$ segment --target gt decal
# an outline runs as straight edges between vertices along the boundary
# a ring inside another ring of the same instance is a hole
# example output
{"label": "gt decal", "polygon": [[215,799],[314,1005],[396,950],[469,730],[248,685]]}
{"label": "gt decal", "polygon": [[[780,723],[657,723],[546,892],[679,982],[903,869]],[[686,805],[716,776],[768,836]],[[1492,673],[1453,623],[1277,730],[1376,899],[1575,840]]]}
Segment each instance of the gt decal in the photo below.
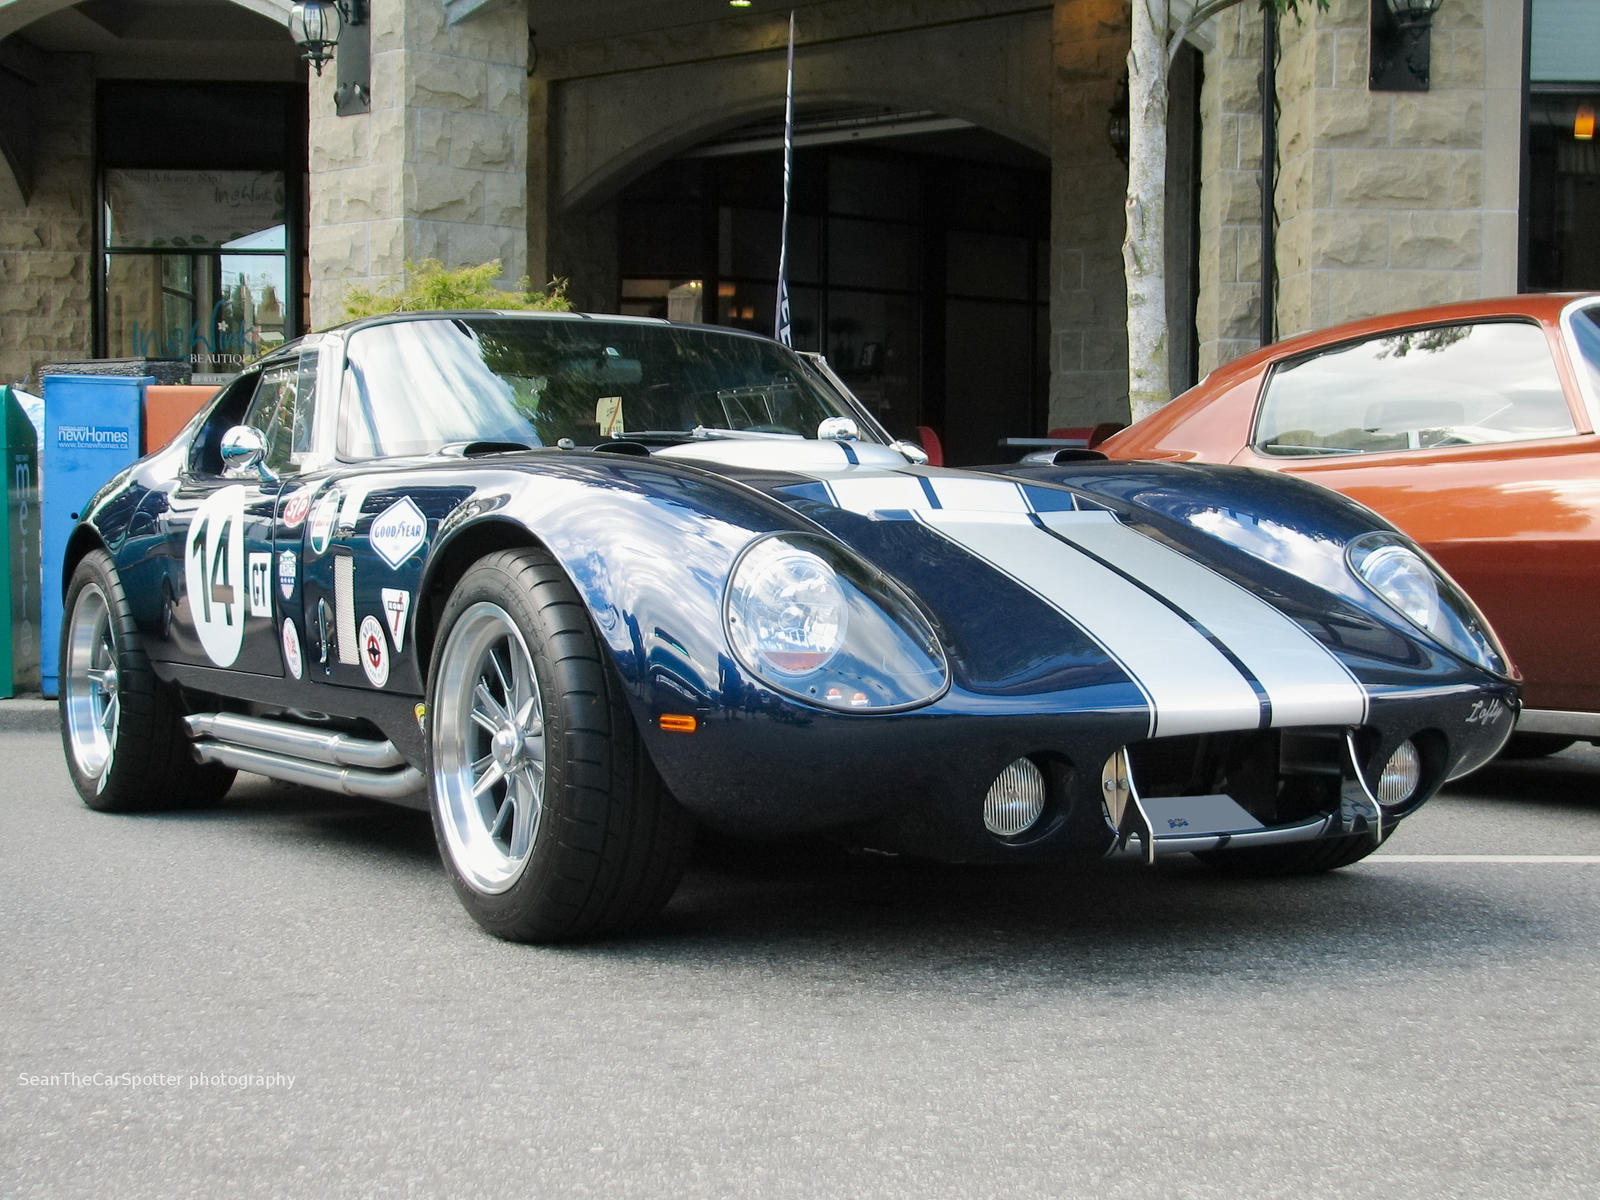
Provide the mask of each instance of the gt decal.
{"label": "gt decal", "polygon": [[376,617],[369,615],[362,620],[358,640],[362,666],[369,681],[376,687],[383,688],[389,679],[389,650],[383,627]]}
{"label": "gt decal", "polygon": [[199,504],[185,542],[185,590],[198,637],[208,658],[218,666],[232,666],[241,651],[247,607],[246,555],[244,533],[245,487],[233,484],[218,491]]}
{"label": "gt decal", "polygon": [[426,541],[427,519],[412,499],[408,496],[390,505],[373,522],[369,535],[369,542],[378,555],[392,568],[396,568]]}
{"label": "gt decal", "polygon": [[272,613],[271,590],[272,557],[270,553],[250,553],[248,557],[249,603],[249,613],[251,617],[270,617]]}
{"label": "gt decal", "polygon": [[410,593],[403,590],[384,588],[381,592],[382,602],[394,648],[397,653],[403,650],[406,624],[411,598]]}

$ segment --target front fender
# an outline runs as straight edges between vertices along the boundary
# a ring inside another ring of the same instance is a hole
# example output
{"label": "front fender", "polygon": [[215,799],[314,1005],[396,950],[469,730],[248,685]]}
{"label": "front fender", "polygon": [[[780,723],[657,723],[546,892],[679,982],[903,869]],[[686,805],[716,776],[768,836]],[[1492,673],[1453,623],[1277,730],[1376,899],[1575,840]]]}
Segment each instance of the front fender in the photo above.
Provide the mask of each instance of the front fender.
{"label": "front fender", "polygon": [[482,554],[510,545],[537,543],[561,566],[585,605],[643,727],[654,727],[663,713],[705,716],[743,703],[746,682],[729,654],[723,632],[721,605],[728,572],[739,551],[756,536],[775,529],[816,530],[814,524],[769,496],[695,468],[618,457],[615,464],[593,455],[583,462],[565,460],[557,470],[507,470],[482,477],[472,495],[442,522],[421,586],[435,615],[459,576]]}

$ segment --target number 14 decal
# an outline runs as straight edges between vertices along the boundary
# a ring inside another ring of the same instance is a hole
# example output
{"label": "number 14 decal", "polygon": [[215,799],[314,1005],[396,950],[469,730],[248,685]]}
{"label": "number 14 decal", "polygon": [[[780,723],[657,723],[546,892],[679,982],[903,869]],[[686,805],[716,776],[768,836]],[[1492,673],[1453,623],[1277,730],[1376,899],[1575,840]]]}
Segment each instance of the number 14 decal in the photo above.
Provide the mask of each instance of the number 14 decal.
{"label": "number 14 decal", "polygon": [[[246,492],[243,486],[231,485],[211,495],[197,507],[185,546],[185,587],[189,608],[202,647],[210,660],[220,666],[232,666],[241,649],[246,608],[246,561],[244,531],[244,507]],[[256,555],[251,555],[249,593],[255,592],[254,570]],[[257,611],[252,594],[251,613]]]}

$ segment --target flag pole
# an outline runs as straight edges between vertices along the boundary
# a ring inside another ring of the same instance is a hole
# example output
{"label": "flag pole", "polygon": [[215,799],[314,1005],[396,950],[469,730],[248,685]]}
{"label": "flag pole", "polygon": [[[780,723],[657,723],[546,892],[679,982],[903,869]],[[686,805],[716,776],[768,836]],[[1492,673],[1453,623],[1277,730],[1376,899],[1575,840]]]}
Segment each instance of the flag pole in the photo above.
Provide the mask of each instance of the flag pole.
{"label": "flag pole", "polygon": [[795,14],[792,9],[789,16],[783,168],[783,198],[777,290],[776,331],[777,340],[786,346],[793,346],[788,285],[788,243],[793,154]]}

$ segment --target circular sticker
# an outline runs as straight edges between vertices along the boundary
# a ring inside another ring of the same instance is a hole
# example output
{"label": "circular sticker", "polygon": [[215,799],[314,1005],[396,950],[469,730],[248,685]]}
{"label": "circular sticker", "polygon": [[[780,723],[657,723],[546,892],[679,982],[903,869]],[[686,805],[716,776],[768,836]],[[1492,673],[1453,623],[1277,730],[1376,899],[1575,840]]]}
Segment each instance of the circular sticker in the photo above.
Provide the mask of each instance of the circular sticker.
{"label": "circular sticker", "polygon": [[359,632],[358,642],[363,668],[370,682],[376,687],[385,687],[389,677],[389,649],[383,625],[376,617],[369,615],[363,619]]}
{"label": "circular sticker", "polygon": [[311,488],[300,488],[285,501],[282,512],[282,520],[286,529],[293,530],[303,523],[309,513],[313,494]]}
{"label": "circular sticker", "polygon": [[244,511],[246,488],[233,484],[214,493],[199,505],[187,532],[184,551],[186,596],[201,646],[214,664],[225,667],[233,665],[241,650],[249,591],[245,562]]}
{"label": "circular sticker", "polygon": [[282,626],[282,646],[285,665],[291,677],[299,681],[303,676],[304,666],[299,634],[292,619],[285,619]]}
{"label": "circular sticker", "polygon": [[330,545],[333,531],[339,509],[340,497],[338,489],[332,489],[320,498],[311,513],[309,529],[311,549],[318,554],[324,553]]}

